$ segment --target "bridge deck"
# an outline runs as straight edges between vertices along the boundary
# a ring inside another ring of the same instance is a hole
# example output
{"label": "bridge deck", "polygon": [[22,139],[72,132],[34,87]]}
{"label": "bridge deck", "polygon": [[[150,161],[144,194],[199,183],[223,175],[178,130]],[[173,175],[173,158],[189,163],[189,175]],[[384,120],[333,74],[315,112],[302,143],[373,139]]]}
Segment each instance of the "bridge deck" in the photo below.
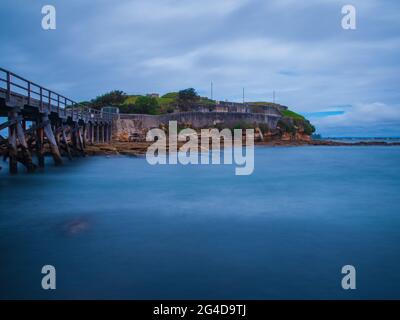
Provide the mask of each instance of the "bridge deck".
{"label": "bridge deck", "polygon": [[[45,163],[44,158],[47,153],[52,155],[55,165],[63,164],[63,154],[70,159],[74,156],[84,156],[87,143],[93,144],[98,143],[109,143],[112,139],[112,122],[116,114],[103,112],[88,107],[78,103],[66,97],[4,69],[0,67],[0,117],[8,118],[4,123],[0,123],[0,130],[8,129],[7,139],[0,136],[0,150],[2,155],[8,159],[10,173],[15,175],[18,171],[18,163],[24,165],[29,173],[39,168],[44,168]],[[33,161],[32,154],[36,154],[37,164]],[[27,129],[27,121],[32,122]]]}
{"label": "bridge deck", "polygon": [[17,107],[41,113],[47,113],[51,116],[56,116],[61,119],[69,120],[73,122],[82,122],[86,123],[90,122],[107,123],[111,123],[116,114],[103,112],[84,106],[64,96],[28,80],[0,67],[0,116],[6,116],[11,109]]}

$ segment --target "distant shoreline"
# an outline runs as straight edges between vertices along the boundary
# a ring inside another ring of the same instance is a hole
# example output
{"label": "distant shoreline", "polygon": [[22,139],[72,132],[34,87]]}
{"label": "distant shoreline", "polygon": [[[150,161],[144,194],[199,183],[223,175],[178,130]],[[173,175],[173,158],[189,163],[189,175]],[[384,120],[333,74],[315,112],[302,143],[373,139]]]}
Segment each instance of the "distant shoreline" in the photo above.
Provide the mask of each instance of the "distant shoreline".
{"label": "distant shoreline", "polygon": [[276,146],[308,146],[306,145],[313,146],[400,146],[400,142],[373,141],[368,141],[346,142],[342,141],[324,140],[297,141],[289,141],[275,140],[277,141],[259,142],[255,143],[255,145]]}

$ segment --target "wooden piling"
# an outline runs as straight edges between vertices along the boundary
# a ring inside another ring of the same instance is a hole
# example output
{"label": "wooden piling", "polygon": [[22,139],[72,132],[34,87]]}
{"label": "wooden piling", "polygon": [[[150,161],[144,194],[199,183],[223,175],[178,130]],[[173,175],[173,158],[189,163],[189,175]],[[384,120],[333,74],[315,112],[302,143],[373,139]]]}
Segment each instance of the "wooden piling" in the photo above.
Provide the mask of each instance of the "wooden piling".
{"label": "wooden piling", "polygon": [[99,123],[96,123],[96,143],[99,143],[100,141],[100,136],[99,138],[100,134]]}
{"label": "wooden piling", "polygon": [[105,124],[105,129],[104,127],[105,135],[105,141],[108,145],[109,142],[108,135],[108,124]]}
{"label": "wooden piling", "polygon": [[94,144],[95,140],[95,135],[94,126],[93,122],[91,122],[89,123],[90,127],[91,140],[91,144]]}
{"label": "wooden piling", "polygon": [[82,127],[82,139],[83,149],[87,148],[86,147],[87,141],[87,128],[85,124]]}
{"label": "wooden piling", "polygon": [[61,122],[61,133],[62,139],[65,145],[65,150],[66,148],[68,158],[71,160],[72,160],[72,156],[71,151],[69,145],[69,143],[67,139],[66,133],[66,129],[63,122],[62,124]]}
{"label": "wooden piling", "polygon": [[[8,146],[9,166],[9,170],[10,174],[17,174],[18,172],[18,158],[17,145],[17,141],[16,124],[13,124],[9,126],[8,141]],[[13,113],[9,113],[9,120],[12,121],[14,117]]]}
{"label": "wooden piling", "polygon": [[44,124],[44,134],[45,134],[50,145],[50,150],[54,160],[55,165],[61,165],[63,161],[57,144],[56,141],[49,118],[47,114],[43,114],[45,115],[42,115],[42,120]]}
{"label": "wooden piling", "polygon": [[41,120],[37,120],[36,124],[38,128],[36,130],[36,137],[35,141],[36,155],[38,159],[38,165],[40,168],[44,168],[44,143],[44,138],[43,129],[44,128],[40,127]]}
{"label": "wooden piling", "polygon": [[81,127],[80,127],[78,123],[77,125],[77,129],[76,133],[77,135],[77,139],[80,151],[83,156],[85,156],[84,144],[83,139]]}
{"label": "wooden piling", "polygon": [[74,125],[75,126],[71,126],[70,134],[71,140],[71,145],[74,152],[75,153],[79,152],[78,151],[77,142],[76,130],[76,126]]}
{"label": "wooden piling", "polygon": [[22,156],[21,161],[25,166],[27,169],[28,173],[31,173],[35,171],[36,167],[33,162],[32,159],[31,154],[29,150],[28,145],[26,141],[23,126],[18,120],[16,124],[16,129],[18,140],[20,144],[22,152]]}

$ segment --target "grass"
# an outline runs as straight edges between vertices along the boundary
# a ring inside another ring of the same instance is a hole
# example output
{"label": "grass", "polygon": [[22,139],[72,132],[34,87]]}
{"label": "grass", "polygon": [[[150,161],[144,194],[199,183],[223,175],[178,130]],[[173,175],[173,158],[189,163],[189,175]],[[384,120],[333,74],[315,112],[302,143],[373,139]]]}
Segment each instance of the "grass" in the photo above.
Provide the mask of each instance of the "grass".
{"label": "grass", "polygon": [[132,96],[128,96],[123,103],[125,105],[131,105],[135,104],[137,99],[140,96],[138,95],[134,95]]}
{"label": "grass", "polygon": [[305,118],[301,115],[290,110],[283,110],[282,112],[283,116],[289,117],[295,119],[305,120]]}

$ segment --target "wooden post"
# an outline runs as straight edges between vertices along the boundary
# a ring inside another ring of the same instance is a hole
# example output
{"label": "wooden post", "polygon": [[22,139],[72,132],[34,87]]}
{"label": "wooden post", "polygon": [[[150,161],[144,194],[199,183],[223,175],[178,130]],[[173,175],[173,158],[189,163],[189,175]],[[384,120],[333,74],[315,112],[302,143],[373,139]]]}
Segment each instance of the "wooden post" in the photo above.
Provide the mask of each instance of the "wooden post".
{"label": "wooden post", "polygon": [[78,127],[76,123],[74,125],[73,123],[72,136],[73,148],[76,154],[79,155],[81,153],[79,149],[79,144],[78,131]]}
{"label": "wooden post", "polygon": [[95,126],[94,122],[91,122],[91,127],[92,139],[91,143],[94,144],[95,142]]}
{"label": "wooden post", "polygon": [[33,163],[30,151],[29,150],[28,145],[26,141],[23,127],[19,121],[17,121],[16,126],[17,135],[22,151],[22,161],[21,161],[26,167],[29,173],[31,173],[35,171],[36,167]]}
{"label": "wooden post", "polygon": [[77,126],[77,132],[76,130],[77,135],[77,139],[80,151],[81,151],[82,155],[85,155],[84,146],[84,145],[81,129],[79,125],[80,124],[75,125]]}
{"label": "wooden post", "polygon": [[71,160],[72,160],[71,150],[70,149],[68,141],[66,135],[64,124],[62,122],[61,126],[62,134],[63,143],[64,142],[66,147],[67,153],[68,158]]}
{"label": "wooden post", "polygon": [[91,122],[89,123],[90,129],[90,143],[93,144],[94,144],[95,139],[94,138],[94,127],[93,122]]}
{"label": "wooden post", "polygon": [[38,127],[36,130],[36,139],[35,143],[36,149],[36,153],[38,160],[38,165],[40,168],[44,168],[44,163],[45,165],[44,158],[44,152],[43,148],[44,140],[43,128],[41,126],[42,122],[40,118],[38,118],[37,122],[36,120],[36,126]]}
{"label": "wooden post", "polygon": [[104,145],[105,140],[104,142],[105,138],[104,140],[105,137],[104,136],[105,131],[104,133],[104,124],[102,124],[101,127],[101,141]]}
{"label": "wooden post", "polygon": [[108,124],[106,124],[108,123],[104,124],[104,134],[105,138],[104,136],[105,143],[108,143]]}
{"label": "wooden post", "polygon": [[[8,144],[9,166],[9,170],[10,174],[17,174],[18,172],[18,164],[17,139],[16,128],[16,124],[12,124],[11,126],[10,124],[8,131],[9,131],[8,138]],[[9,120],[13,120],[13,112],[9,112]]]}
{"label": "wooden post", "polygon": [[96,143],[99,143],[100,141],[99,135],[100,135],[99,123],[96,123]]}
{"label": "wooden post", "polygon": [[57,145],[56,140],[54,136],[50,121],[49,120],[48,114],[43,114],[42,116],[42,120],[44,124],[44,132],[50,145],[50,149],[54,160],[55,165],[61,165],[63,161]]}
{"label": "wooden post", "polygon": [[56,143],[59,147],[60,149],[61,143],[60,137],[61,133],[61,124],[59,120],[57,120],[57,122],[54,126],[54,131]]}
{"label": "wooden post", "polygon": [[87,128],[85,123],[82,128],[84,129],[82,129],[83,131],[83,146],[84,150],[86,148],[87,140]]}

